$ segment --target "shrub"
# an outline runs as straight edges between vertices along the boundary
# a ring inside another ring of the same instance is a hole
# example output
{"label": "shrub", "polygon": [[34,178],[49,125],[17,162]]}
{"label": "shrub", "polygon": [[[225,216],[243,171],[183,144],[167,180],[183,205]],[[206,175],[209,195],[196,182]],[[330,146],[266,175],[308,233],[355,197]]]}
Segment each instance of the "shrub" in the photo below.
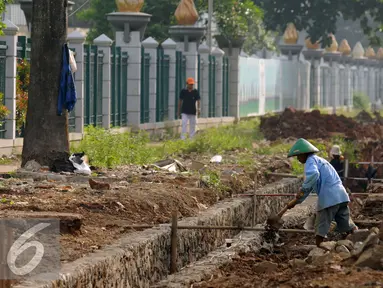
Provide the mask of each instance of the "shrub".
{"label": "shrub", "polygon": [[25,124],[26,118],[27,109],[28,101],[28,92],[30,80],[30,65],[28,61],[24,60],[19,60],[17,66],[17,71],[16,94],[16,131],[20,134]]}
{"label": "shrub", "polygon": [[[4,119],[7,115],[9,115],[10,112],[7,107],[3,104],[4,102],[4,94],[2,93],[0,93],[0,119]],[[2,121],[1,123],[1,127],[3,125]]]}
{"label": "shrub", "polygon": [[355,109],[366,110],[370,109],[369,108],[370,101],[369,98],[366,94],[358,92],[355,92],[353,95],[353,105]]}
{"label": "shrub", "polygon": [[97,128],[89,125],[85,130],[85,136],[78,146],[73,147],[74,152],[85,152],[88,156],[92,165],[99,167],[106,167],[111,168],[119,165],[136,164],[144,164],[155,160],[155,153],[147,145],[149,138],[147,134],[143,132],[137,134],[129,133],[115,133],[111,130],[106,130],[101,128]]}
{"label": "shrub", "polygon": [[161,159],[178,155],[186,155],[193,152],[214,154],[241,149],[250,149],[254,140],[261,139],[262,135],[259,131],[259,120],[252,120],[250,121],[244,121],[237,124],[208,129],[197,135],[191,140],[170,140],[166,141],[160,146],[152,147],[149,143],[149,135],[145,132],[135,133],[114,133],[113,130],[107,130],[97,127],[90,126],[85,129],[85,135],[83,140],[76,146],[72,148],[73,152],[85,152],[88,156],[92,165],[100,167],[107,167],[111,168],[119,165],[134,164],[149,164]]}

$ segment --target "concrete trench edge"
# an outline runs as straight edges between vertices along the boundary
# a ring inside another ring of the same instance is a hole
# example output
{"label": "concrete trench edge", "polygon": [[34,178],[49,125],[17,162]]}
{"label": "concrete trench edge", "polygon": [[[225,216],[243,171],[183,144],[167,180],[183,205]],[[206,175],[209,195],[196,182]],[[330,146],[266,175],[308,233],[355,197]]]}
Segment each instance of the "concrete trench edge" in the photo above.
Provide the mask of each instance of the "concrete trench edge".
{"label": "concrete trench edge", "polygon": [[[241,253],[244,252],[244,253],[252,251],[257,252],[262,248],[262,232],[244,231],[236,235],[232,240],[232,246],[228,248],[225,244],[219,247],[201,259],[185,267],[176,273],[168,276],[167,278],[150,286],[150,288],[191,288],[193,284],[209,280],[217,269],[223,265],[230,263],[233,259]],[[302,223],[307,219],[308,215],[315,210],[316,199],[310,197],[302,204],[287,212],[283,218],[284,222],[284,228],[286,228]],[[262,227],[263,223],[256,226]]]}
{"label": "concrete trench edge", "polygon": [[[62,264],[60,275],[60,279],[52,281],[25,281],[13,287],[15,288],[51,288],[55,287],[66,288],[75,288],[90,287],[94,288],[115,287],[147,287],[168,277],[170,264],[170,227],[160,227],[132,233],[123,236],[116,242],[98,251],[69,263]],[[178,237],[179,241],[178,248],[178,259],[177,263],[178,271],[183,267],[201,259],[224,244],[226,238],[233,238],[238,232],[234,231],[212,230],[178,230]],[[192,217],[179,221],[179,225],[206,225],[251,226],[253,211],[253,198],[234,198],[217,203],[196,217]],[[290,197],[257,197],[257,223],[263,223],[270,213],[278,212]],[[256,193],[260,194],[277,193],[297,193],[301,181],[297,179],[283,179],[263,187]]]}

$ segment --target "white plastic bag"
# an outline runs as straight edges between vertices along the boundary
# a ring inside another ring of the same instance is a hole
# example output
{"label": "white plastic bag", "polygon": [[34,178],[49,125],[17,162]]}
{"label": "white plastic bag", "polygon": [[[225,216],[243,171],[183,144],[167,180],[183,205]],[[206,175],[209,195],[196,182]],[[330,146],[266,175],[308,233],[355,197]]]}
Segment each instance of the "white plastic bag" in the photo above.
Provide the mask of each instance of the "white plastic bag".
{"label": "white plastic bag", "polygon": [[211,158],[210,163],[221,163],[222,161],[222,156],[220,155],[215,155],[215,156]]}
{"label": "white plastic bag", "polygon": [[[87,175],[91,175],[91,173],[92,173],[90,168],[87,164],[86,162],[81,159],[81,161],[80,162],[77,155],[73,154],[69,157],[69,159],[73,165],[76,170],[73,172],[75,173]],[[81,163],[78,163],[79,162]]]}
{"label": "white plastic bag", "polygon": [[77,70],[77,66],[76,61],[74,56],[74,52],[73,51],[69,49],[69,62],[71,69],[72,73],[75,73]]}

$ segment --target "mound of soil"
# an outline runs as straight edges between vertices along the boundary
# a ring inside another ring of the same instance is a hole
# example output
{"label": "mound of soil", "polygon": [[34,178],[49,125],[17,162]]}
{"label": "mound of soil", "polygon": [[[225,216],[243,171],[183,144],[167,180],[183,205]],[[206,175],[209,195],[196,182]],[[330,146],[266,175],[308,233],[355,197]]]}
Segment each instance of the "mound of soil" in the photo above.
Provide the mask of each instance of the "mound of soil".
{"label": "mound of soil", "polygon": [[362,112],[357,116],[358,122],[351,118],[331,114],[321,114],[319,110],[315,110],[310,112],[297,111],[291,108],[286,108],[283,113],[273,116],[265,116],[261,117],[261,121],[260,128],[267,139],[272,141],[283,138],[295,137],[296,138],[317,139],[319,138],[326,139],[337,134],[341,134],[352,140],[370,139],[383,139],[383,127],[366,112]]}

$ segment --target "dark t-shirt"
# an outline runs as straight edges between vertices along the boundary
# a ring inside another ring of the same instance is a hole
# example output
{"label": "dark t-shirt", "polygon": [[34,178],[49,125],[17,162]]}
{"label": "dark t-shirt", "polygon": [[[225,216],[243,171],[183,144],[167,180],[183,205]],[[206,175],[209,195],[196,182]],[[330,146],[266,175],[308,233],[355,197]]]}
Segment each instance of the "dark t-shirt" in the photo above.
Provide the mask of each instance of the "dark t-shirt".
{"label": "dark t-shirt", "polygon": [[182,89],[180,93],[180,100],[182,100],[182,104],[181,111],[182,114],[195,115],[196,115],[196,103],[199,99],[200,101],[200,96],[198,90],[194,89],[190,91],[187,89]]}
{"label": "dark t-shirt", "polygon": [[339,177],[343,177],[343,173],[344,167],[343,162],[339,159],[332,159],[330,162],[330,163],[335,169],[338,173]]}

